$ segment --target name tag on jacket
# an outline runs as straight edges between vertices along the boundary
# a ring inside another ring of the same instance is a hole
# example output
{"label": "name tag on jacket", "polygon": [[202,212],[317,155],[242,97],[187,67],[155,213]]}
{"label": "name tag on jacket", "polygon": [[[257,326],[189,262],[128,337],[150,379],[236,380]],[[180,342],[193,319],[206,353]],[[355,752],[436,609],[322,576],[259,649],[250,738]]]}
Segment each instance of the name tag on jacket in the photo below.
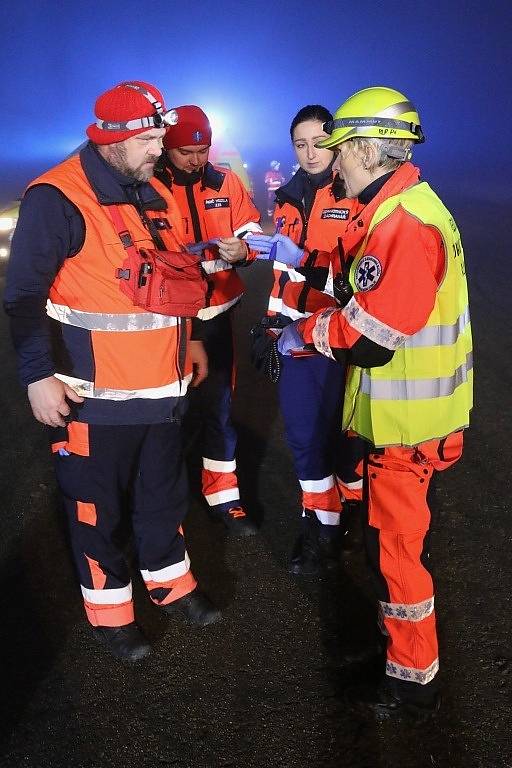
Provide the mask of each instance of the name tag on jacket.
{"label": "name tag on jacket", "polygon": [[322,210],[321,219],[333,219],[346,221],[349,217],[350,210],[345,208],[331,208]]}
{"label": "name tag on jacket", "polygon": [[229,198],[225,197],[219,197],[217,198],[209,198],[204,200],[204,205],[206,210],[213,209],[221,208],[225,208],[229,207]]}

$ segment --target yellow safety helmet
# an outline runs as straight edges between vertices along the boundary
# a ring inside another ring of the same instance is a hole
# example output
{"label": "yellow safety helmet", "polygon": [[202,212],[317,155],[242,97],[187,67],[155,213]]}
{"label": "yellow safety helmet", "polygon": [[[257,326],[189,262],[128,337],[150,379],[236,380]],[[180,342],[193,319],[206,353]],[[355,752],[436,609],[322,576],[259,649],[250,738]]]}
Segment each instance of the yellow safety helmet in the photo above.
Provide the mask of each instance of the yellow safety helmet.
{"label": "yellow safety helmet", "polygon": [[385,87],[370,87],[357,92],[344,102],[335,113],[333,120],[323,124],[324,131],[331,135],[315,144],[320,148],[331,148],[357,136],[387,139],[409,139],[419,143],[425,142],[425,138],[421,128],[419,116],[414,106],[405,95],[393,89]]}

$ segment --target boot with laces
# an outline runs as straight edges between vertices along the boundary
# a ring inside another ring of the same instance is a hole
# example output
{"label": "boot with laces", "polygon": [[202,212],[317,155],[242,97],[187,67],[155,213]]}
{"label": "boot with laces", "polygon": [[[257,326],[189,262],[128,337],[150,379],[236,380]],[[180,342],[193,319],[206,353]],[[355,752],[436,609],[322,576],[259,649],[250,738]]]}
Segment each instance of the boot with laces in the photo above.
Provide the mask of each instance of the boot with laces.
{"label": "boot with laces", "polygon": [[251,536],[257,534],[258,530],[256,526],[247,515],[243,507],[239,506],[235,506],[226,511],[219,516],[230,535],[242,537]]}

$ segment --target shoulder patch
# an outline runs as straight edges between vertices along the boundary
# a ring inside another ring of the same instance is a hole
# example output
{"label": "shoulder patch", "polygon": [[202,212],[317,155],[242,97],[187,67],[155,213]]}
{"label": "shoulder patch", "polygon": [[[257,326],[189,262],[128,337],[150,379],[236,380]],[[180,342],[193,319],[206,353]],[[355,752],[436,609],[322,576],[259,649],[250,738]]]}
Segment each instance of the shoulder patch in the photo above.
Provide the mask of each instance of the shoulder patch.
{"label": "shoulder patch", "polygon": [[360,291],[367,291],[373,289],[379,281],[382,274],[382,268],[381,264],[377,258],[371,255],[364,255],[359,261],[356,267],[355,274],[355,282],[356,288]]}
{"label": "shoulder patch", "polygon": [[229,201],[229,197],[219,197],[215,198],[211,197],[204,200],[204,206],[206,210],[213,209],[222,208],[226,208],[230,207]]}
{"label": "shoulder patch", "polygon": [[329,208],[323,210],[321,215],[321,219],[328,219],[341,220],[345,221],[349,219],[350,209],[346,208]]}

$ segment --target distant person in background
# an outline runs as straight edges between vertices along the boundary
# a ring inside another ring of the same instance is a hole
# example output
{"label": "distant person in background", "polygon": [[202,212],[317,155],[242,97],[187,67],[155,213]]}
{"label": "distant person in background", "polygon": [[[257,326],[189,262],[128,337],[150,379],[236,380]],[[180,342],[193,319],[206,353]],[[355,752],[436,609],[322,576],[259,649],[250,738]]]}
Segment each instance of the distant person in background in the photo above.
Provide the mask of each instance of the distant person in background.
{"label": "distant person in background", "polygon": [[265,174],[264,181],[267,191],[267,213],[269,218],[272,217],[274,206],[274,199],[275,193],[280,186],[285,183],[285,178],[280,170],[280,162],[276,160],[272,160],[270,163],[270,167]]}
{"label": "distant person in background", "polygon": [[231,416],[232,395],[235,379],[232,319],[234,309],[243,294],[244,286],[235,268],[236,262],[245,262],[249,250],[243,239],[250,233],[261,233],[260,215],[239,177],[229,169],[212,165],[208,160],[212,136],[212,130],[207,116],[197,105],[188,105],[175,108],[176,123],[168,128],[163,141],[164,151],[155,175],[172,193],[180,210],[185,242],[214,257],[201,262],[208,275],[209,285],[205,307],[198,315],[202,322],[202,336],[209,359],[209,375],[197,390],[202,424],[201,441],[203,469],[202,474],[202,491],[212,517],[223,522],[231,534],[243,536],[254,534],[257,530],[242,505],[236,472],[236,449],[237,437]]}
{"label": "distant person in background", "polygon": [[[345,366],[314,351],[310,356],[281,356],[278,386],[280,406],[284,421],[286,438],[293,455],[295,467],[302,491],[302,532],[295,545],[290,568],[292,573],[305,576],[318,575],[327,568],[334,567],[339,559],[341,523],[346,531],[349,517],[353,517],[354,505],[361,500],[362,480],[354,471],[362,448],[360,440],[350,441],[342,434],[341,423],[345,378]],[[315,144],[327,136],[322,125],[332,119],[331,113],[322,105],[309,105],[302,108],[291,121],[290,134],[299,169],[287,184],[277,189],[274,221],[279,232],[274,263],[274,283],[268,305],[268,314],[275,317],[276,325],[282,325],[307,316],[325,306],[338,307],[331,293],[317,290],[312,286],[318,281],[324,289],[326,279],[325,269],[293,269],[286,246],[297,251],[305,247],[312,252],[319,250],[330,252],[337,244],[358,207],[357,202],[346,198],[344,185],[333,171],[334,154],[330,149],[318,149]]]}

